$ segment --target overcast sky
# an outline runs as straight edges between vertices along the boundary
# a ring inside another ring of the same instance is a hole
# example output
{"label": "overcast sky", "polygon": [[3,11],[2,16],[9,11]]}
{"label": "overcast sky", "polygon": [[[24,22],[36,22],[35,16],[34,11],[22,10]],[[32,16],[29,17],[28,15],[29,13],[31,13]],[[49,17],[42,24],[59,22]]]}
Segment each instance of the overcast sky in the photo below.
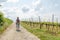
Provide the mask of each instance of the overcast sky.
{"label": "overcast sky", "polygon": [[21,18],[19,19],[27,18],[31,18],[32,17],[36,19],[38,18],[39,15],[43,20],[44,18],[44,22],[46,20],[50,20],[51,22],[52,16],[53,13],[55,16],[55,22],[58,17],[58,20],[60,20],[60,0],[0,0],[0,4],[2,5],[0,8],[0,10],[4,12],[5,17],[11,18],[11,19],[15,20],[17,16]]}

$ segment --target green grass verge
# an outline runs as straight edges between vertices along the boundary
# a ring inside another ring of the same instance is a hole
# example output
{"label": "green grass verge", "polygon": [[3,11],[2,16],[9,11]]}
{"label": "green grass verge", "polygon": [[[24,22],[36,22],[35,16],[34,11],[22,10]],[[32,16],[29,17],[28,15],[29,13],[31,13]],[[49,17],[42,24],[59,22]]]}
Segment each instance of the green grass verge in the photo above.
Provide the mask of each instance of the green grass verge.
{"label": "green grass verge", "polygon": [[13,22],[13,21],[7,18],[6,17],[5,22],[3,26],[0,26],[0,34],[2,34]]}
{"label": "green grass verge", "polygon": [[26,22],[21,22],[21,25],[25,28],[30,32],[32,33],[42,40],[60,40],[60,36],[56,35],[53,35],[49,33],[49,32],[44,29],[41,29],[37,27],[39,26],[33,27],[32,27],[28,24],[24,23]]}

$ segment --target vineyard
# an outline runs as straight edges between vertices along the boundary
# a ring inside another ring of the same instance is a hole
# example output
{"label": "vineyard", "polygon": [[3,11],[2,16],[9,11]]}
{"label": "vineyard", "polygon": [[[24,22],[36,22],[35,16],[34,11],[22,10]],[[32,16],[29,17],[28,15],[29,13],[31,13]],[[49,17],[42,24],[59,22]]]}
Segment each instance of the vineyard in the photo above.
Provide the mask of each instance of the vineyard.
{"label": "vineyard", "polygon": [[60,40],[60,24],[56,23],[48,22],[31,22],[27,21],[23,21],[22,20],[21,25],[27,29],[29,31],[37,36],[42,40]]}
{"label": "vineyard", "polygon": [[8,29],[7,28],[13,21],[7,18],[6,19],[1,11],[0,13],[0,34],[4,32],[4,30]]}

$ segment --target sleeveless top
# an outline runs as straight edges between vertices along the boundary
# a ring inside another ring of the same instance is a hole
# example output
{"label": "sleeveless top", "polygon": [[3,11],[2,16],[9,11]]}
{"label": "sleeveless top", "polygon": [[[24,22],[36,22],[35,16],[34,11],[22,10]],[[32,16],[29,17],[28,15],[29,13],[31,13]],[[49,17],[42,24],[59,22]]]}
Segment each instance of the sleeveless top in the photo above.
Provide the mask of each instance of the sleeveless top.
{"label": "sleeveless top", "polygon": [[20,22],[20,20],[16,20],[16,23],[19,24]]}

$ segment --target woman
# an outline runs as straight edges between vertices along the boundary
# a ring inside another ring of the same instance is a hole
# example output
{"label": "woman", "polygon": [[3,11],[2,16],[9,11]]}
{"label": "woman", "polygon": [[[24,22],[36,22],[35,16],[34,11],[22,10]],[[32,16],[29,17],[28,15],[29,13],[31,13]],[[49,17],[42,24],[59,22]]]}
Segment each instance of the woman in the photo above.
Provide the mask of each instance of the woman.
{"label": "woman", "polygon": [[17,18],[16,21],[16,29],[19,30],[20,21],[18,16]]}

